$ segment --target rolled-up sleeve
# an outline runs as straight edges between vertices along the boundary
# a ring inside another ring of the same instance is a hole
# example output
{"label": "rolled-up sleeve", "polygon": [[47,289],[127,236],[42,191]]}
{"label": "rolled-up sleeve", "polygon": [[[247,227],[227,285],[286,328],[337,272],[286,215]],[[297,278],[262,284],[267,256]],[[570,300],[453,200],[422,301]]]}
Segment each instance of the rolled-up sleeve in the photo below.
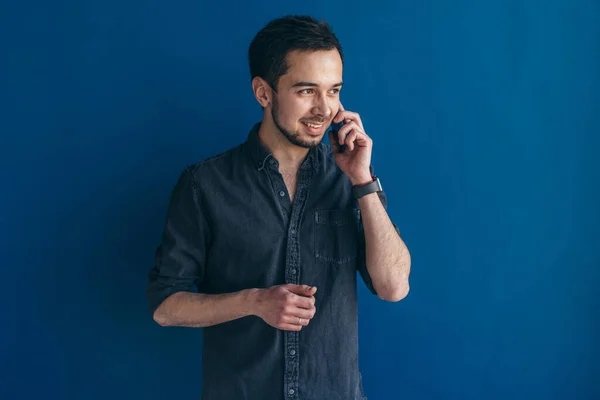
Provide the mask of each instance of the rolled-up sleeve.
{"label": "rolled-up sleeve", "polygon": [[149,281],[146,292],[152,314],[166,298],[179,291],[193,292],[197,291],[197,287],[203,278],[206,258],[206,250],[210,241],[210,232],[207,220],[201,208],[197,184],[192,170],[189,166],[181,174],[171,194],[167,215],[161,241],[155,253],[155,264],[149,274]]}

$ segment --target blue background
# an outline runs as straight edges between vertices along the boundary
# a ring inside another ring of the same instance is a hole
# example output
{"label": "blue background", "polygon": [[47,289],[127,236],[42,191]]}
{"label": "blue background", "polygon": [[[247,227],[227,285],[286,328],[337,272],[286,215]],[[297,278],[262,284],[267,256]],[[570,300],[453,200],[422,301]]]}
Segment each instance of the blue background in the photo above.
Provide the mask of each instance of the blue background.
{"label": "blue background", "polygon": [[1,73],[0,168],[2,186],[0,398],[123,399],[198,399],[201,387],[201,330],[159,327],[150,319],[144,291],[171,191],[183,167],[239,144],[262,113],[251,92],[246,52],[253,35],[270,19],[290,13],[309,14],[331,22],[346,52],[344,107],[360,113],[374,144],[373,164],[389,197],[389,214],[399,226],[414,258],[410,294],[405,300],[391,305],[369,295],[360,285],[360,354],[366,394],[371,399],[600,399],[600,330],[599,311],[600,164],[596,157],[600,146],[600,4],[596,1],[420,1],[416,2],[302,1],[205,2],[199,1],[86,0],[77,2],[5,1],[0,6]]}

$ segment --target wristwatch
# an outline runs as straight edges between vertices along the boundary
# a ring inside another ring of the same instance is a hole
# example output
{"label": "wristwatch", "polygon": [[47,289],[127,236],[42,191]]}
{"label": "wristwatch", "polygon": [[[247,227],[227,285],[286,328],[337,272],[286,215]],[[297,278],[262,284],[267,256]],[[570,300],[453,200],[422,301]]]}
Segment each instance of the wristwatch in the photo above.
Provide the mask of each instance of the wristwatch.
{"label": "wristwatch", "polygon": [[358,199],[366,195],[374,192],[378,192],[382,191],[382,187],[379,180],[376,176],[372,176],[373,180],[367,184],[354,186],[352,188],[352,193],[355,198]]}

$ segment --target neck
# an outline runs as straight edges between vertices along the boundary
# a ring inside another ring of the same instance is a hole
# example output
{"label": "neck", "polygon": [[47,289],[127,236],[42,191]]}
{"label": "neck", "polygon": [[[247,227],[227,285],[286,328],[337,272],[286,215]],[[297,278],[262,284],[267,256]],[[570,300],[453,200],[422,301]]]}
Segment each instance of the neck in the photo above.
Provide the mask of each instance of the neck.
{"label": "neck", "polygon": [[262,143],[273,155],[279,163],[279,167],[280,171],[297,171],[308,154],[309,149],[297,146],[289,142],[274,124],[272,120],[265,118],[262,122],[258,134],[259,139]]}

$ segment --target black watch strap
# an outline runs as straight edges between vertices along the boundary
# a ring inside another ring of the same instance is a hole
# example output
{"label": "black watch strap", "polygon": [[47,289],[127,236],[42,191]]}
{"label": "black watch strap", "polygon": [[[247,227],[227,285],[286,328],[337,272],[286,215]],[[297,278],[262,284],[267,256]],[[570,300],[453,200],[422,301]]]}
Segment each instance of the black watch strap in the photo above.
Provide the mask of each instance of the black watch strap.
{"label": "black watch strap", "polygon": [[352,186],[352,193],[355,198],[358,199],[370,193],[382,191],[382,187],[379,180],[376,176],[373,176],[373,181],[364,185],[356,186]]}

